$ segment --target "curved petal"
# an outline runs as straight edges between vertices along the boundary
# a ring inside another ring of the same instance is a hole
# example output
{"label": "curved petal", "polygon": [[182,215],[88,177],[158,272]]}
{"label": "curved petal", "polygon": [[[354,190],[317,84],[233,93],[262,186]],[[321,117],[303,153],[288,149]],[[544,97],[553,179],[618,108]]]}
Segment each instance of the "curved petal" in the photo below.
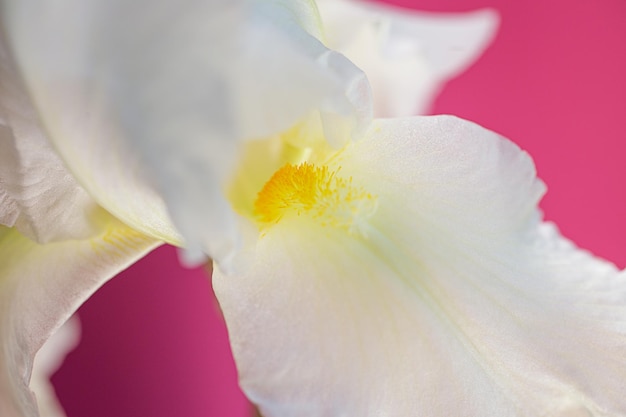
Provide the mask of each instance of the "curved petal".
{"label": "curved petal", "polygon": [[62,406],[57,399],[54,387],[49,379],[61,366],[67,354],[71,351],[78,345],[80,338],[80,322],[76,314],[68,320],[58,331],[51,336],[37,353],[34,360],[30,386],[35,395],[41,417],[65,417],[66,415]]}
{"label": "curved petal", "polygon": [[28,98],[14,69],[5,47],[0,38],[0,224],[10,227],[15,227],[23,234],[40,243],[73,238],[85,238],[94,232],[90,217],[98,210],[97,204],[74,179],[50,145],[39,123],[37,115]]}
{"label": "curved petal", "polygon": [[8,55],[7,49],[0,38],[0,315],[2,319],[0,327],[0,413],[4,416],[35,416],[38,410],[28,387],[31,366],[34,366],[32,384],[43,417],[64,415],[48,379],[63,354],[77,341],[77,332],[67,323],[37,356],[37,363],[33,365],[33,358],[41,345],[93,291],[127,264],[137,259],[157,243],[121,224],[102,209],[74,179],[51,146]]}
{"label": "curved petal", "polygon": [[581,251],[559,235],[551,225],[541,223],[536,205],[544,190],[529,156],[510,142],[471,123],[448,117],[435,117],[376,122],[364,140],[353,143],[327,162],[327,168],[377,199],[378,207],[357,234],[305,214],[285,216],[261,232],[250,231],[250,244],[240,261],[248,267],[230,277],[215,269],[214,286],[227,322],[243,388],[265,417],[300,416],[487,416],[512,417],[589,415],[618,417],[626,412],[626,275],[610,264]]}
{"label": "curved petal", "polygon": [[75,175],[100,204],[123,221],[148,234],[179,245],[182,240],[167,219],[169,214],[191,254],[205,252],[224,262],[237,244],[234,218],[221,190],[232,169],[235,155],[241,140],[260,138],[285,130],[315,109],[336,116],[356,134],[369,118],[369,101],[355,102],[369,91],[363,73],[340,56],[328,50],[310,33],[319,28],[313,3],[306,1],[184,0],[136,1],[131,4],[122,0],[68,0],[53,4],[42,0],[2,1],[2,17],[11,47],[35,103],[59,153]]}
{"label": "curved petal", "polygon": [[97,234],[81,240],[58,241],[41,245],[25,237],[14,228],[0,227],[0,330],[0,415],[8,417],[34,417],[38,415],[35,399],[29,388],[30,377],[34,356],[43,344],[76,310],[85,300],[107,280],[158,245],[156,241],[129,228],[102,211],[98,217],[100,222]]}
{"label": "curved petal", "polygon": [[465,70],[482,54],[494,38],[498,24],[498,16],[494,10],[486,9],[465,13],[431,13],[395,8],[391,6],[352,0],[317,0],[324,27],[328,46],[344,54],[366,73],[372,85],[376,117],[403,116],[426,113],[434,98],[445,82]]}

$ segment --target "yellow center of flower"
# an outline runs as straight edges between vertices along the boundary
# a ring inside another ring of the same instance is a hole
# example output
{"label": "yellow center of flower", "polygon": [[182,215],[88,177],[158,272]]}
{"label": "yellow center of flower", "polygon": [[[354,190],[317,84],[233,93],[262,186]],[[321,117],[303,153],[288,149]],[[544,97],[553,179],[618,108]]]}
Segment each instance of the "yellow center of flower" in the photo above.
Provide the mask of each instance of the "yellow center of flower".
{"label": "yellow center of flower", "polygon": [[352,178],[343,178],[338,175],[338,171],[332,171],[326,166],[319,167],[309,163],[305,163],[298,165],[286,164],[275,173],[258,194],[254,207],[254,213],[257,219],[266,227],[276,223],[286,216],[307,216],[313,219],[322,226],[331,226],[344,229],[351,233],[365,234],[365,222],[376,211],[377,203],[376,197],[367,192],[363,188],[353,185]]}

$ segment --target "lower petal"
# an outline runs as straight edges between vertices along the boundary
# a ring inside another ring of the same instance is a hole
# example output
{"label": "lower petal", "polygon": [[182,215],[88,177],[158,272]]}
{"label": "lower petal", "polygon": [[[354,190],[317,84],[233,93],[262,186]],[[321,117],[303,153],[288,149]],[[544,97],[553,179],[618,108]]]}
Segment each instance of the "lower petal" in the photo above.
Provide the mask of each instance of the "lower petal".
{"label": "lower petal", "polygon": [[56,332],[50,337],[38,352],[34,360],[31,378],[30,387],[34,393],[37,400],[39,411],[42,417],[66,417],[65,411],[56,396],[55,390],[50,378],[61,366],[67,354],[73,350],[78,344],[80,340],[80,324],[78,316],[76,315],[71,318]]}
{"label": "lower petal", "polygon": [[215,268],[214,286],[227,322],[243,389],[265,417],[300,416],[496,416],[500,417],[573,416],[618,416],[626,413],[626,275],[611,264],[585,253],[560,236],[554,227],[541,221],[536,205],[544,189],[528,156],[513,144],[473,124],[448,117],[377,121],[366,139],[349,146],[329,162],[332,169],[378,198],[378,208],[364,234],[357,235],[295,215],[281,219],[259,234],[254,231],[240,261],[245,267],[230,277]]}
{"label": "lower petal", "polygon": [[43,245],[36,243],[20,234],[16,229],[0,226],[0,307],[0,384],[0,415],[10,417],[38,416],[37,406],[29,385],[34,356],[43,344],[76,310],[88,297],[110,278],[157,246],[158,242],[129,228],[104,212],[99,216],[99,232],[87,239],[58,241]]}

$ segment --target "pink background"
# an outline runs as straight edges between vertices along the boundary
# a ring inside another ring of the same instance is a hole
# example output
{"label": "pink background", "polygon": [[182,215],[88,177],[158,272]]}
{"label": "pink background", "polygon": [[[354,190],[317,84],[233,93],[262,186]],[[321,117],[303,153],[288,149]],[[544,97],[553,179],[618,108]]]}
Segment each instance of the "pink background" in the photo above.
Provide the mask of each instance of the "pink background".
{"label": "pink background", "polygon": [[[451,82],[435,103],[432,113],[450,113],[475,121],[512,139],[534,157],[540,174],[550,191],[542,204],[547,218],[558,222],[563,232],[581,246],[626,267],[626,167],[624,163],[626,122],[626,4],[623,0],[531,0],[396,0],[389,3],[433,11],[464,11],[486,6],[495,7],[501,14],[501,26],[496,41],[475,66]],[[207,417],[242,417],[249,414],[248,405],[237,388],[234,367],[225,332],[207,279],[201,270],[183,270],[178,266],[174,249],[166,247],[158,250],[106,285],[79,311],[83,326],[83,340],[53,379],[69,417]]]}

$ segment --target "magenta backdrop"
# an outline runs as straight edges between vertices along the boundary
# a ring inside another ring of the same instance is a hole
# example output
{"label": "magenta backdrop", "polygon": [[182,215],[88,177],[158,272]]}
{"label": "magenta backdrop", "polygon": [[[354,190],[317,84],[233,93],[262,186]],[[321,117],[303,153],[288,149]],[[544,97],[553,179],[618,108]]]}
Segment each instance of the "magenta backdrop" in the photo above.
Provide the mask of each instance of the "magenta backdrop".
{"label": "magenta backdrop", "polygon": [[[450,83],[434,105],[433,113],[450,113],[475,121],[510,138],[533,155],[540,175],[548,185],[549,192],[542,205],[547,218],[558,222],[563,232],[581,246],[626,267],[626,165],[624,161],[626,122],[626,4],[623,0],[532,0],[396,0],[389,3],[433,11],[464,11],[486,6],[495,7],[501,14],[501,25],[496,41],[475,66]],[[249,414],[248,406],[236,385],[236,375],[226,336],[208,281],[202,271],[180,269],[173,248],[166,247],[158,250],[103,287],[80,311],[83,328],[82,341],[53,379],[69,417],[242,417]]]}

